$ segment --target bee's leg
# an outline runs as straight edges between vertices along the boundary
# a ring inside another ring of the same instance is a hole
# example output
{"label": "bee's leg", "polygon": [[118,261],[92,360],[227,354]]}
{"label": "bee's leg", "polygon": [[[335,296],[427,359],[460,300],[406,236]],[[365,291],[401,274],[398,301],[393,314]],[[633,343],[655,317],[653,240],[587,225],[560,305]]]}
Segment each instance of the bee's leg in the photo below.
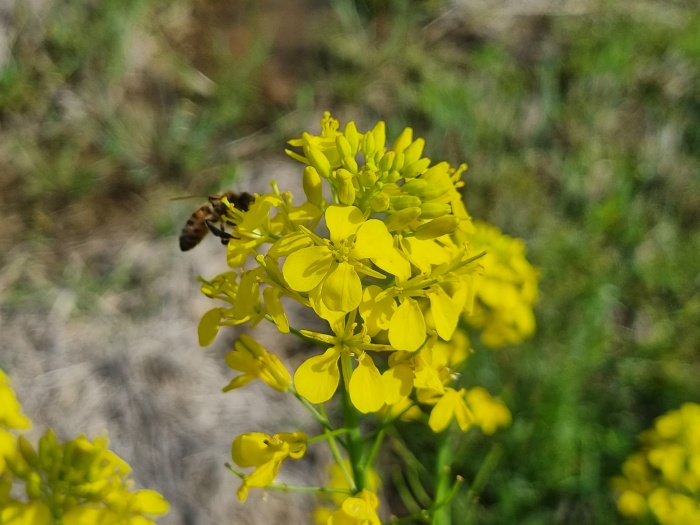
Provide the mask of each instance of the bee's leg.
{"label": "bee's leg", "polygon": [[221,239],[221,244],[227,245],[230,239],[234,238],[232,235],[224,230],[222,224],[222,228],[219,228],[212,222],[207,219],[206,224],[209,229],[213,234]]}

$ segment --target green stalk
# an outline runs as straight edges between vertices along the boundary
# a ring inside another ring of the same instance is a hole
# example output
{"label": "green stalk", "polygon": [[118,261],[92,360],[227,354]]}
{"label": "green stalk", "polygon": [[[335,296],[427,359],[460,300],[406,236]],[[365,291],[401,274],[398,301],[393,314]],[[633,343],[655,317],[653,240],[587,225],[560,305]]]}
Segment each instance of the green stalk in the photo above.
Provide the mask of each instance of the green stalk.
{"label": "green stalk", "polygon": [[[434,501],[437,503],[446,501],[449,495],[451,487],[450,479],[451,477],[451,468],[453,452],[450,443],[450,431],[448,430],[438,435],[439,441],[435,467],[436,469],[435,474],[437,482],[436,491]],[[451,525],[451,505],[443,505],[435,509],[432,515],[431,525]]]}
{"label": "green stalk", "polygon": [[[347,451],[353,474],[355,481],[355,487],[357,492],[361,491],[366,487],[365,467],[363,459],[363,441],[359,426],[359,418],[357,409],[353,405],[346,385],[347,379],[341,383],[344,421],[344,428],[348,429],[347,446]],[[341,356],[341,362],[344,379],[350,377],[349,372],[352,366],[351,356]]]}

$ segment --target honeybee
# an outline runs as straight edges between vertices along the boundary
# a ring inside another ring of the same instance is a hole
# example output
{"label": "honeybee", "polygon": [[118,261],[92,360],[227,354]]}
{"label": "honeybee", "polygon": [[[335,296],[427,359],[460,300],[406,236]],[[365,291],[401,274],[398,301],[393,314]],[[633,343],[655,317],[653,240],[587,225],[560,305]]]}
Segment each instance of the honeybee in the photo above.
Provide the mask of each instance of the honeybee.
{"label": "honeybee", "polygon": [[[182,251],[187,251],[197,246],[210,231],[221,239],[222,244],[228,244],[229,240],[235,236],[225,231],[223,218],[228,210],[222,200],[225,196],[229,203],[239,210],[246,211],[254,200],[254,196],[246,192],[239,193],[231,191],[228,191],[209,196],[209,202],[203,205],[192,214],[181,231],[179,239],[179,246]],[[216,223],[220,224],[222,228],[216,227]]]}

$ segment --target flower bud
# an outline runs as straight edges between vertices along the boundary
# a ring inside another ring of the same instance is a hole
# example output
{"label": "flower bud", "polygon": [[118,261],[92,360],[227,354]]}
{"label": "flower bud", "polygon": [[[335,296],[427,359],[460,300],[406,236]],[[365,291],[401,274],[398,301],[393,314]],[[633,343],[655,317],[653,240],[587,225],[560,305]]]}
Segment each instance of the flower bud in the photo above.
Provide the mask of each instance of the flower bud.
{"label": "flower bud", "polygon": [[361,148],[366,158],[372,157],[375,151],[376,151],[374,135],[370,132],[365,134],[363,138],[362,148]]}
{"label": "flower bud", "polygon": [[389,232],[399,231],[407,226],[421,215],[421,210],[417,207],[408,207],[390,215],[384,222]]}
{"label": "flower bud", "polygon": [[397,171],[393,170],[394,171],[389,172],[385,178],[385,182],[389,183],[393,183],[395,182],[401,178],[401,174]]}
{"label": "flower bud", "polygon": [[352,154],[356,154],[359,149],[359,143],[362,138],[362,134],[359,133],[354,122],[351,121],[346,124],[343,134],[348,141],[350,145]]}
{"label": "flower bud", "polygon": [[306,141],[305,140],[303,149],[309,164],[315,168],[322,177],[329,179],[331,176],[331,167],[330,162],[326,156],[318,148]]}
{"label": "flower bud", "polygon": [[41,468],[46,471],[49,471],[54,464],[56,455],[60,454],[58,441],[53,430],[49,428],[42,436],[39,440],[38,445],[38,452]]}
{"label": "flower bud", "polygon": [[405,159],[405,164],[408,165],[419,160],[421,157],[425,144],[425,140],[421,138],[418,138],[408,146],[404,149]]}
{"label": "flower bud", "polygon": [[422,211],[421,217],[424,219],[432,219],[446,215],[451,213],[451,206],[446,203],[441,203],[429,202],[427,203],[422,203],[420,207]]}
{"label": "flower bud", "polygon": [[41,481],[40,475],[36,472],[31,472],[28,480],[27,480],[25,488],[27,496],[30,500],[34,501],[38,500],[42,498]]}
{"label": "flower bud", "polygon": [[378,167],[379,171],[387,171],[391,170],[394,161],[395,153],[390,151],[383,155],[379,162]]}
{"label": "flower bud", "polygon": [[396,197],[391,197],[390,199],[391,205],[395,210],[399,210],[410,207],[418,207],[421,205],[421,201],[418,197],[407,195],[404,195]]}
{"label": "flower bud", "polygon": [[30,442],[23,436],[19,436],[17,439],[17,443],[19,451],[22,456],[28,465],[35,469],[39,468],[39,457],[37,453],[34,449]]}
{"label": "flower bud", "polygon": [[396,139],[392,145],[391,150],[397,153],[402,153],[411,143],[413,139],[413,131],[411,127],[406,127]]}
{"label": "flower bud", "polygon": [[370,187],[374,185],[378,179],[378,175],[377,172],[366,166],[359,171],[358,178],[359,182],[362,186],[366,188]]}
{"label": "flower bud", "polygon": [[378,121],[372,130],[371,133],[374,139],[374,151],[383,151],[385,147],[386,143],[386,126],[384,121]]}
{"label": "flower bud", "polygon": [[312,166],[307,166],[304,171],[303,178],[303,189],[308,202],[320,207],[322,200],[322,183],[321,178],[317,170]]}
{"label": "flower bud", "polygon": [[337,170],[336,175],[336,179],[338,183],[338,198],[341,204],[352,205],[355,200],[355,189],[353,183],[354,176],[348,171],[342,168]]}
{"label": "flower bud", "polygon": [[370,198],[370,206],[373,212],[382,212],[386,211],[389,207],[390,201],[389,196],[384,193],[379,193]]}
{"label": "flower bud", "polygon": [[395,154],[394,161],[392,167],[393,171],[399,171],[404,167],[405,163],[405,155],[403,152],[399,152]]}
{"label": "flower bud", "polygon": [[422,179],[413,179],[408,181],[402,186],[402,190],[406,193],[420,197],[423,197],[423,193],[428,186],[428,182]]}
{"label": "flower bud", "polygon": [[357,173],[359,169],[357,162],[353,156],[349,156],[347,157],[341,157],[341,163],[342,167],[353,173]]}
{"label": "flower bud", "polygon": [[453,232],[457,227],[459,223],[459,219],[452,215],[446,215],[434,219],[418,227],[415,232],[415,237],[422,240],[433,239]]}
{"label": "flower bud", "polygon": [[402,176],[407,179],[416,177],[422,173],[430,164],[430,158],[422,158],[412,163],[408,164],[408,158],[407,156],[406,161],[407,166],[404,167],[401,171]]}
{"label": "flower bud", "polygon": [[335,140],[336,146],[340,154],[341,158],[346,157],[354,157],[353,151],[350,143],[346,137],[342,135],[338,135]]}

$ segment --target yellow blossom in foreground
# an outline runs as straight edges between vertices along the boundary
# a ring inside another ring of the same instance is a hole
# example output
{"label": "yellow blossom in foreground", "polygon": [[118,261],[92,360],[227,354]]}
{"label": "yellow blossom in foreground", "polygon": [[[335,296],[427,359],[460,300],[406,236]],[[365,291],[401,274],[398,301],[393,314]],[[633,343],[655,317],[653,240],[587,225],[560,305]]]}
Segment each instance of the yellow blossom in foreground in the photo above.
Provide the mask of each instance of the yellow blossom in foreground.
{"label": "yellow blossom in foreground", "polygon": [[29,501],[25,502],[11,498],[4,502],[0,523],[40,525],[44,523],[62,523],[66,525],[84,525],[96,523],[108,525],[145,525],[155,523],[145,515],[160,515],[168,512],[168,503],[160,494],[151,490],[132,491],[133,482],[129,477],[131,470],[128,464],[107,448],[108,442],[105,437],[98,437],[93,442],[82,436],[61,444],[50,429],[42,437],[36,450],[22,436],[18,440],[18,455],[13,458],[11,468],[17,479],[23,481]]}
{"label": "yellow blossom in foreground", "polygon": [[14,392],[11,387],[8,377],[2,369],[0,369],[0,428],[11,429],[24,429],[29,428],[31,424],[28,418],[21,413],[21,406],[16,397]]}
{"label": "yellow blossom in foreground", "polygon": [[245,501],[250,487],[266,487],[274,480],[284,460],[288,457],[295,459],[301,458],[306,453],[306,434],[300,431],[292,433],[281,433],[271,436],[258,432],[247,433],[237,437],[232,444],[232,459],[239,467],[256,467],[252,473],[244,477],[243,482],[237,493],[240,501]]}

